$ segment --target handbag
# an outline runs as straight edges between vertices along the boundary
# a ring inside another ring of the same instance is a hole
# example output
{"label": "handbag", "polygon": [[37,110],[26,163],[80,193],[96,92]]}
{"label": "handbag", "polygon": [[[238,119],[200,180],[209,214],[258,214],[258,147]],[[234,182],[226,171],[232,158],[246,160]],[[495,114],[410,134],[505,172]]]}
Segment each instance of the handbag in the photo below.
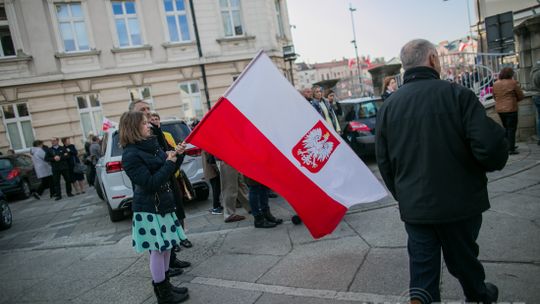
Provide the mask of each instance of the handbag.
{"label": "handbag", "polygon": [[87,166],[85,164],[81,163],[75,163],[74,165],[73,172],[79,174],[84,174],[86,172],[87,168]]}

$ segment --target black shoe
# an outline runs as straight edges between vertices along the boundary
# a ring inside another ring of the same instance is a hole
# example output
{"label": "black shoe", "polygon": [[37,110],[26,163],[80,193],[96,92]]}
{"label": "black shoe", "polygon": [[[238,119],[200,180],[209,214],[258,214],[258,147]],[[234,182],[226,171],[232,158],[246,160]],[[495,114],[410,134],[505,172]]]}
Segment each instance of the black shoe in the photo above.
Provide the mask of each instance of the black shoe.
{"label": "black shoe", "polygon": [[60,196],[58,196],[54,199],[57,201],[62,199],[62,197]]}
{"label": "black shoe", "polygon": [[172,291],[170,283],[165,280],[159,283],[151,282],[154,288],[154,292],[156,296],[158,304],[167,304],[180,303],[186,301],[189,297],[188,293],[182,294],[176,293]]}
{"label": "black shoe", "polygon": [[191,242],[187,239],[183,240],[181,240],[180,243],[180,245],[184,246],[182,247],[191,248],[193,246]]}
{"label": "black shoe", "polygon": [[520,153],[516,150],[512,150],[507,153],[510,155],[516,155]]}
{"label": "black shoe", "polygon": [[169,266],[171,267],[169,268],[186,268],[192,265],[191,264],[191,263],[186,261],[182,261],[178,259],[176,259],[172,261]]}
{"label": "black shoe", "polygon": [[173,251],[177,253],[181,251],[181,247],[177,245],[176,244],[173,248]]}
{"label": "black shoe", "polygon": [[182,274],[184,272],[182,268],[168,268],[170,269],[166,272],[167,276],[172,277],[178,276]]}
{"label": "black shoe", "polygon": [[272,228],[276,227],[277,224],[273,222],[268,221],[264,216],[265,215],[257,215],[253,217],[255,217],[254,226],[256,228]]}
{"label": "black shoe", "polygon": [[66,195],[69,197],[73,197],[74,195],[70,193]]}
{"label": "black shoe", "polygon": [[32,195],[38,200],[42,199],[41,198],[40,196],[37,192],[33,192]]}
{"label": "black shoe", "polygon": [[278,195],[272,192],[271,192],[269,193],[268,194],[268,198],[277,198],[278,196]]}
{"label": "black shoe", "polygon": [[271,213],[269,209],[266,210],[264,210],[263,213],[264,218],[268,221],[276,224],[277,225],[284,223],[282,219],[275,218]]}

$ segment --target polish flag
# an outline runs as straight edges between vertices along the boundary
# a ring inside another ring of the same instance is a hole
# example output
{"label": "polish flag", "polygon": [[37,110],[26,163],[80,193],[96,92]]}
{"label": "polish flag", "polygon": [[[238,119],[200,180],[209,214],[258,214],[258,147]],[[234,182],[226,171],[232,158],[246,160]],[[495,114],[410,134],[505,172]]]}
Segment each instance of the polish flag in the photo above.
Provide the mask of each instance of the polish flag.
{"label": "polish flag", "polygon": [[204,117],[186,140],[221,159],[245,175],[273,189],[288,201],[303,221],[314,238],[319,238],[331,233],[339,223],[349,207],[356,204],[376,201],[386,196],[387,192],[367,167],[341,138],[283,76],[268,56],[261,51],[246,68],[240,76]]}
{"label": "polish flag", "polygon": [[105,117],[103,117],[102,127],[102,131],[106,131],[110,129],[110,128],[115,126],[115,123],[112,121]]}

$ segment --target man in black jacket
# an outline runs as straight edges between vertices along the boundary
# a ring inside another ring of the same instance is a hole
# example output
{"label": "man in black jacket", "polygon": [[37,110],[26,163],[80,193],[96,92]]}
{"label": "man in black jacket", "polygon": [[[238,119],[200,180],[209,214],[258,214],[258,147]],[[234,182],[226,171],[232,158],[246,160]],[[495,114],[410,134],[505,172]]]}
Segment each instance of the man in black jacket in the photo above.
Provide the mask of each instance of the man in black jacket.
{"label": "man in black jacket", "polygon": [[[182,198],[182,194],[177,181],[173,176],[170,183],[175,197],[176,208],[175,212],[183,227],[185,215]],[[180,260],[176,258],[175,250],[171,250],[170,262],[169,267],[171,268],[168,274],[171,277],[179,275],[183,273],[182,269],[191,266],[190,262]],[[135,100],[129,104],[129,111],[139,111],[145,113],[149,122],[151,119],[151,110],[149,104],[143,100]],[[156,137],[160,147],[164,151],[171,151],[175,149],[169,146],[160,127],[150,124],[151,126],[152,132]],[[179,157],[178,161],[181,163],[184,157],[184,154],[177,156]]]}
{"label": "man in black jacket", "polygon": [[54,192],[56,197],[55,200],[60,200],[62,196],[61,194],[60,177],[62,176],[64,180],[66,189],[66,193],[68,197],[72,197],[71,178],[69,171],[69,165],[68,161],[71,156],[65,148],[64,146],[59,146],[59,137],[53,137],[51,140],[51,147],[46,150],[45,160],[51,164],[53,179],[53,184]]}
{"label": "man in black jacket", "polygon": [[385,183],[399,204],[400,214],[407,232],[410,273],[410,299],[423,303],[437,302],[441,301],[439,287],[441,259],[441,248],[449,272],[459,280],[468,301],[489,303],[497,300],[498,292],[496,285],[484,282],[485,276],[483,266],[478,260],[479,248],[476,242],[482,222],[482,213],[490,207],[488,198],[486,172],[503,169],[508,157],[504,130],[485,114],[485,110],[472,91],[454,83],[440,80],[440,64],[436,49],[429,41],[419,39],[408,42],[402,49],[400,56],[405,73],[403,86],[386,100],[378,113],[376,131],[376,150],[378,166]]}

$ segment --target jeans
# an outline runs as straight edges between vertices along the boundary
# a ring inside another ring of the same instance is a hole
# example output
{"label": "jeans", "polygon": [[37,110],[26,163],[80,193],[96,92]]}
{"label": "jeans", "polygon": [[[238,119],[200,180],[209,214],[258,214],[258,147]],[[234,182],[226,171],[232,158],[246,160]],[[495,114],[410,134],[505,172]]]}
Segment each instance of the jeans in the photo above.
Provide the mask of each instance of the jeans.
{"label": "jeans", "polygon": [[441,249],[449,272],[459,280],[466,298],[469,301],[478,302],[483,301],[488,297],[484,281],[485,277],[484,268],[478,259],[479,247],[476,242],[482,222],[482,215],[478,215],[468,219],[456,222],[441,224],[414,224],[404,223],[408,236],[408,242],[407,246],[409,255],[410,277],[410,298],[419,300],[423,303],[441,302],[439,286],[441,263]]}
{"label": "jeans", "polygon": [[252,215],[255,216],[261,215],[263,211],[268,210],[268,189],[265,185],[257,185],[249,186],[249,203],[251,207]]}
{"label": "jeans", "polygon": [[515,135],[517,130],[518,120],[518,112],[510,112],[506,113],[498,113],[499,115],[506,133],[506,137],[509,143],[509,150],[514,152],[515,148]]}
{"label": "jeans", "polygon": [[538,96],[533,96],[533,101],[536,107],[537,113],[537,119],[536,126],[538,139],[540,142],[540,95],[536,95]]}

